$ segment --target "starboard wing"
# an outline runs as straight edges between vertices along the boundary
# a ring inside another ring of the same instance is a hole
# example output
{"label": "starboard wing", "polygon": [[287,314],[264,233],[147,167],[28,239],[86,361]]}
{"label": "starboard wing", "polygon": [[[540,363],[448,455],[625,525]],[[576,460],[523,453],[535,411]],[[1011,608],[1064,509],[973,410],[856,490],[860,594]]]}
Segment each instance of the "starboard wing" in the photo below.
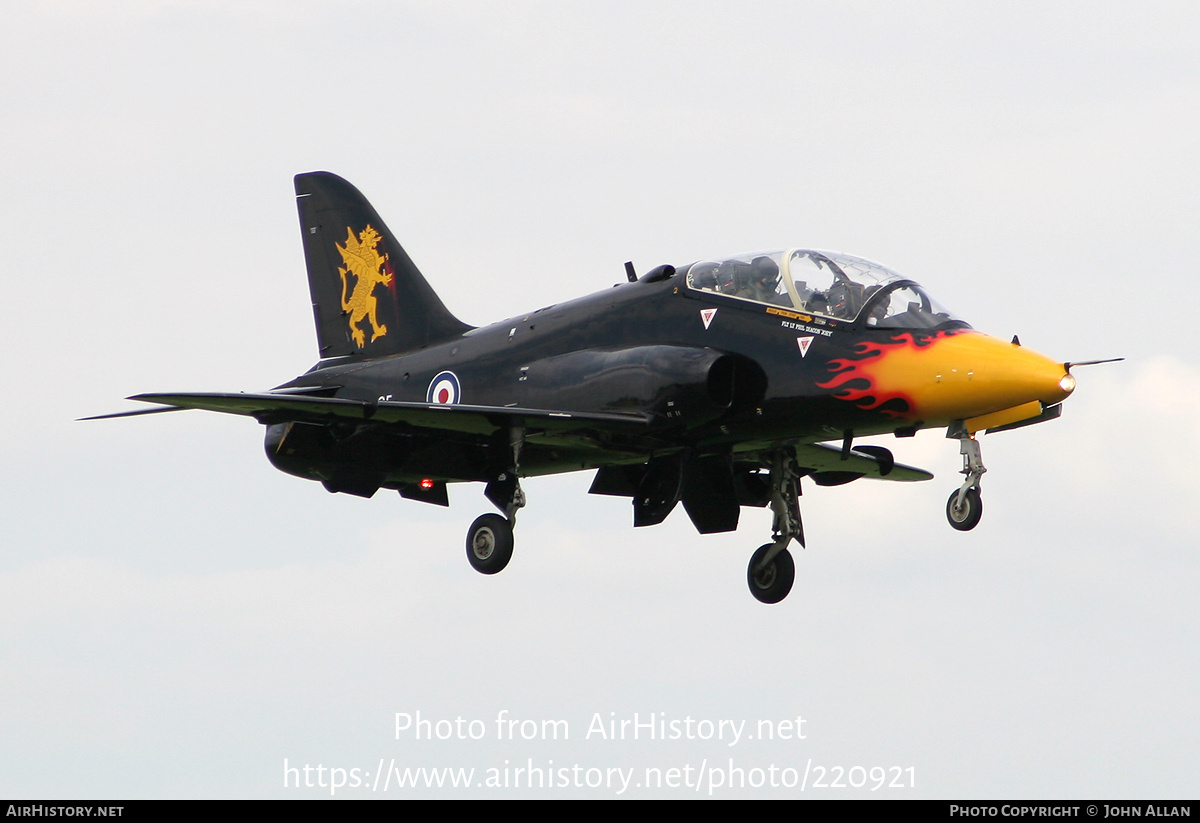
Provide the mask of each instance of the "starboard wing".
{"label": "starboard wing", "polygon": [[296,421],[321,422],[334,418],[392,424],[403,424],[435,431],[490,435],[518,421],[547,434],[564,434],[585,429],[601,429],[634,433],[643,429],[651,422],[651,417],[645,413],[582,412],[510,407],[382,401],[377,402],[271,393],[252,394],[240,393],[138,394],[127,399],[159,404],[170,408],[160,410],[197,409],[248,416],[264,423]]}

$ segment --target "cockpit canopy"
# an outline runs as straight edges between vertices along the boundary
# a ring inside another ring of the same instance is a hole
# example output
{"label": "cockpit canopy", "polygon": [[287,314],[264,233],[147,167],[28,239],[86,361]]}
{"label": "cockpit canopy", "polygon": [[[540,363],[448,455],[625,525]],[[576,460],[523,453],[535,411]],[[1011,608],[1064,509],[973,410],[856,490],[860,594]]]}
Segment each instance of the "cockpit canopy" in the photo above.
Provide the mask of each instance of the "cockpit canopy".
{"label": "cockpit canopy", "polygon": [[722,261],[700,261],[686,268],[686,283],[693,289],[851,322],[863,316],[868,326],[926,329],[949,325],[962,326],[967,325],[930,298],[918,284],[881,265],[865,259],[840,253],[800,249],[786,251],[764,252],[739,255]]}

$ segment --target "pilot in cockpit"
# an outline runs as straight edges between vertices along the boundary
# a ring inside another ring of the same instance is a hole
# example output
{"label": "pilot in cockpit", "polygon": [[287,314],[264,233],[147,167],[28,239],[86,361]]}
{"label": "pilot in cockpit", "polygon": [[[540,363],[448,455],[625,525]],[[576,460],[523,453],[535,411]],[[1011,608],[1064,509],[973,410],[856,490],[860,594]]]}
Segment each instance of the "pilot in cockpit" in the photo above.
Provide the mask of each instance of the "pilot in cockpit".
{"label": "pilot in cockpit", "polygon": [[778,290],[780,279],[780,273],[779,266],[768,256],[758,256],[751,262],[750,269],[748,290],[745,296],[758,302],[773,303],[779,305],[786,305],[790,302],[785,295],[779,294]]}

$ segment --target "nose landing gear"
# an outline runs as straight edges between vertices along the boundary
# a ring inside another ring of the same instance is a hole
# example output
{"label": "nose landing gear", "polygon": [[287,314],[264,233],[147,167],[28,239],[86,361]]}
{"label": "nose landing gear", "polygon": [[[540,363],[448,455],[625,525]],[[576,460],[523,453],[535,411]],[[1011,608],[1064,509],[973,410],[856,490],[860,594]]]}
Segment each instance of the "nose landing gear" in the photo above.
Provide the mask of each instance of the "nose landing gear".
{"label": "nose landing gear", "polygon": [[969,531],[979,523],[983,512],[980,484],[982,474],[987,471],[982,462],[980,445],[973,435],[964,433],[959,436],[963,465],[961,472],[965,477],[964,482],[958,490],[952,493],[947,502],[946,512],[948,521],[953,528],[960,531]]}

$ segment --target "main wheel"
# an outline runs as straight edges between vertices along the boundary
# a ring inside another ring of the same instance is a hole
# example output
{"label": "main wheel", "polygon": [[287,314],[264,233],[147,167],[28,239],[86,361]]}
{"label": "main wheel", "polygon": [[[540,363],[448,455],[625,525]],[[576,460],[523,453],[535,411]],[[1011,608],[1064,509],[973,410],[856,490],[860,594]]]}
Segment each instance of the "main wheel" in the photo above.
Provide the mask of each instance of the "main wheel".
{"label": "main wheel", "polygon": [[761,560],[774,545],[766,544],[755,551],[750,560],[747,575],[748,585],[753,596],[761,602],[771,604],[780,602],[787,596],[794,582],[795,572],[794,561],[790,553],[785,549],[779,552],[768,565],[761,569],[755,570]]}
{"label": "main wheel", "polygon": [[502,571],[511,559],[514,543],[512,525],[507,519],[497,514],[488,513],[478,517],[471,526],[466,539],[466,551],[468,559],[474,569],[481,573],[491,575]]}
{"label": "main wheel", "polygon": [[958,531],[968,531],[974,528],[980,521],[983,511],[982,500],[978,489],[973,487],[966,491],[961,507],[956,506],[959,492],[957,490],[951,494],[947,502],[946,513],[950,525]]}

